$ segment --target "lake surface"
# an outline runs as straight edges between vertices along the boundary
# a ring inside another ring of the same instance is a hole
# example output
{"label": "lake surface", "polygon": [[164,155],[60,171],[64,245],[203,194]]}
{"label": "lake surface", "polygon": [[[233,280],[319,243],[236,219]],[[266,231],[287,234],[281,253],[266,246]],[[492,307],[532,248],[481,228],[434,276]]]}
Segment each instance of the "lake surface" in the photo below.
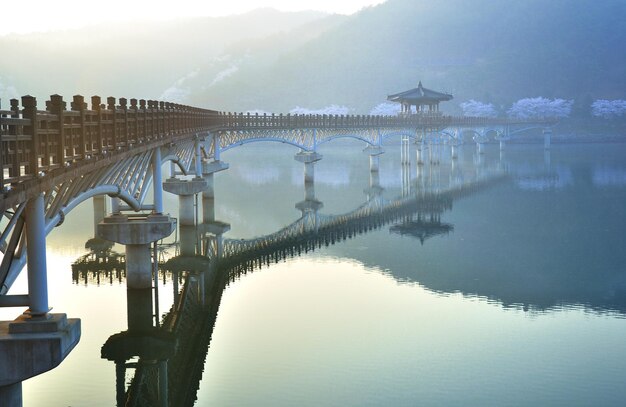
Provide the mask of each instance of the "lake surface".
{"label": "lake surface", "polygon": [[[626,145],[554,145],[549,155],[538,145],[510,145],[503,155],[491,144],[479,158],[471,145],[462,146],[454,166],[445,150],[439,163],[418,166],[412,145],[409,166],[401,164],[401,145],[385,146],[378,177],[372,176],[360,143],[330,143],[319,151],[325,157],[315,165],[314,199],[322,204],[317,217],[308,208],[306,232],[296,244],[311,250],[283,250],[277,262],[255,266],[246,273],[234,273],[225,288],[206,296],[219,307],[214,321],[208,312],[195,317],[210,342],[191,359],[199,368],[196,382],[185,383],[196,406],[320,406],[370,405],[619,406],[626,400],[626,221]],[[86,273],[73,276],[71,265],[89,252],[84,244],[94,236],[91,201],[77,208],[47,239],[50,301],[55,310],[82,319],[82,340],[59,368],[23,383],[25,406],[116,406],[116,364],[101,357],[101,349],[110,336],[128,329],[126,288],[123,279]],[[306,198],[302,164],[292,159],[297,150],[282,144],[239,146],[222,156],[231,168],[215,176],[215,218],[232,226],[223,238],[244,241],[279,231],[304,216],[295,206]],[[362,217],[343,239],[338,225],[323,243],[315,226],[362,208],[382,208],[396,202],[408,202],[426,191],[439,191],[436,203],[417,200],[413,211],[399,210],[383,220],[378,214]],[[196,273],[162,274],[159,290],[160,315],[168,314],[187,281],[203,280]],[[177,199],[166,194],[166,210],[178,216]],[[177,246],[169,245],[161,253],[163,262],[177,255]],[[2,309],[1,319],[15,319],[21,309]],[[233,261],[210,272],[218,276],[236,267]],[[123,380],[127,387],[138,369],[128,366]],[[26,281],[23,274],[11,292],[24,293]],[[176,367],[181,378],[195,367]],[[464,184],[462,194],[445,192]],[[416,210],[418,206],[437,206],[435,211]],[[113,252],[123,253],[123,247],[113,246]]]}

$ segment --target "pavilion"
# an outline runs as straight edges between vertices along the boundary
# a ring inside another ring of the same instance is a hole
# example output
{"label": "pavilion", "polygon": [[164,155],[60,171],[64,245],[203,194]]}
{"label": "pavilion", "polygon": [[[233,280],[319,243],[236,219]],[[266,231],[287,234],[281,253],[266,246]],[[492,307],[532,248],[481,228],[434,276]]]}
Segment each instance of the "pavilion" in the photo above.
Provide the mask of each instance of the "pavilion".
{"label": "pavilion", "polygon": [[448,101],[452,99],[452,95],[431,90],[423,87],[421,81],[420,81],[417,88],[391,95],[386,98],[390,101],[401,103],[401,114],[411,114],[412,110],[411,106],[416,106],[416,113],[433,113],[438,114],[439,110],[439,103],[442,101]]}

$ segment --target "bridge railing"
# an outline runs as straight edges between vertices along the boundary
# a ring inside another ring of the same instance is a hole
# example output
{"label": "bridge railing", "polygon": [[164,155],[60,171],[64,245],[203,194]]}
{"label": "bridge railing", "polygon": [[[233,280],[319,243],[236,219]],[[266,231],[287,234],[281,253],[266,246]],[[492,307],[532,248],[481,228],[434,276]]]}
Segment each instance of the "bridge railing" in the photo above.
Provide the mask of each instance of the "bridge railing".
{"label": "bridge railing", "polygon": [[404,127],[437,128],[451,126],[470,126],[475,127],[499,125],[506,125],[532,123],[551,123],[555,121],[547,118],[521,119],[477,117],[447,116],[439,114],[420,114],[397,116],[359,115],[339,115],[269,114],[220,112],[218,116],[216,123],[222,130],[244,130],[277,129],[320,128],[359,128],[382,127]]}
{"label": "bridge railing", "polygon": [[74,95],[68,111],[66,102],[61,95],[52,95],[46,103],[46,110],[39,110],[35,97],[27,96],[21,97],[21,108],[18,99],[11,99],[9,110],[0,110],[0,184],[3,189],[12,184],[36,177],[56,168],[66,166],[78,160],[89,159],[95,156],[109,154],[154,140],[171,138],[177,135],[208,130],[218,123],[218,112],[166,102],[120,98],[116,104],[116,98],[108,97],[105,105],[99,96],[92,96],[90,109],[83,96]]}

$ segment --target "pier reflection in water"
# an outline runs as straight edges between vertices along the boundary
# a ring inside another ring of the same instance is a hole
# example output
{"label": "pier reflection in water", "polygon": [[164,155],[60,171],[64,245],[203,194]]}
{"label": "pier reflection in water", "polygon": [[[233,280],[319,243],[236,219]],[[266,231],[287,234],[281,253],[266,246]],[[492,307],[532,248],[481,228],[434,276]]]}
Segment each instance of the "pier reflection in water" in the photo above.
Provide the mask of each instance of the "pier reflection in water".
{"label": "pier reflection in water", "polygon": [[[199,197],[198,225],[180,225],[175,246],[161,246],[160,277],[161,315],[155,320],[152,294],[127,297],[128,319],[122,332],[110,331],[91,352],[113,362],[101,380],[110,384],[97,399],[107,400],[115,393],[118,405],[189,405],[195,405],[432,404],[501,404],[514,398],[522,405],[552,401],[563,406],[580,400],[615,406],[624,394],[617,384],[626,375],[626,359],[618,339],[626,332],[619,322],[626,311],[623,242],[624,215],[618,204],[625,198],[626,179],[620,151],[571,149],[552,152],[550,159],[531,147],[507,151],[504,163],[498,151],[487,148],[483,157],[464,147],[458,148],[458,161],[443,154],[439,161],[416,166],[417,155],[409,153],[410,166],[402,165],[400,146],[375,160],[325,152],[325,159],[315,164],[314,183],[304,181],[300,164],[278,159],[250,163],[245,150],[231,160],[231,170],[216,177],[215,194]],[[98,291],[124,278],[122,249],[91,241],[89,254],[75,261],[73,269],[76,286]],[[614,350],[608,359],[595,349],[600,346]],[[332,175],[338,166],[350,176]],[[98,400],[83,405],[112,405]],[[249,166],[244,177],[238,162]],[[238,198],[247,194],[255,198],[241,202]],[[127,339],[135,345],[118,345]],[[278,171],[262,171],[270,165]]]}

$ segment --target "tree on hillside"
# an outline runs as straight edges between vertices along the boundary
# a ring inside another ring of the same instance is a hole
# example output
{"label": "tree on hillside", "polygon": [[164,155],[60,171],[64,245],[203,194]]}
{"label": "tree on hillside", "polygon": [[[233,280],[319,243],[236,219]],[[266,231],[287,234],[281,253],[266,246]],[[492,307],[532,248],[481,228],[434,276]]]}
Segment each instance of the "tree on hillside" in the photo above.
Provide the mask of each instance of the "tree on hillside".
{"label": "tree on hillside", "polygon": [[467,117],[486,117],[490,118],[497,117],[498,113],[495,108],[493,104],[489,103],[483,103],[472,99],[466,102],[461,103],[460,106],[463,111],[463,115]]}
{"label": "tree on hillside", "polygon": [[511,108],[507,112],[510,117],[524,119],[548,117],[561,118],[568,117],[572,111],[573,100],[555,99],[550,99],[542,97],[538,97],[534,98],[527,98],[519,100],[513,104]]}
{"label": "tree on hillside", "polygon": [[370,115],[390,116],[394,116],[399,114],[401,109],[400,108],[400,104],[394,103],[384,102],[386,103],[381,103],[376,106],[370,111]]}
{"label": "tree on hillside", "polygon": [[626,100],[601,100],[595,100],[591,106],[593,116],[597,117],[601,117],[606,119],[623,116],[626,112]]}

